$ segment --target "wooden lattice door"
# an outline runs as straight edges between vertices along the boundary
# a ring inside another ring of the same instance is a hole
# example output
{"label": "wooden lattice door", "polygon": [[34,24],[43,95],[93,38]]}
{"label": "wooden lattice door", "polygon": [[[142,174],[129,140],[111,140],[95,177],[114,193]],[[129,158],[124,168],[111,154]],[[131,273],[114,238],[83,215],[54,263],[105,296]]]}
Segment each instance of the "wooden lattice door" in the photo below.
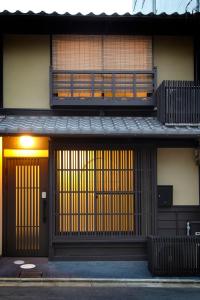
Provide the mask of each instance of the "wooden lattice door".
{"label": "wooden lattice door", "polygon": [[6,184],[6,199],[5,203],[6,211],[6,250],[5,252],[7,256],[46,256],[48,252],[48,227],[47,223],[48,219],[48,209],[47,211],[48,203],[47,195],[48,187],[48,163],[47,159],[41,158],[10,158],[6,160],[5,182]]}

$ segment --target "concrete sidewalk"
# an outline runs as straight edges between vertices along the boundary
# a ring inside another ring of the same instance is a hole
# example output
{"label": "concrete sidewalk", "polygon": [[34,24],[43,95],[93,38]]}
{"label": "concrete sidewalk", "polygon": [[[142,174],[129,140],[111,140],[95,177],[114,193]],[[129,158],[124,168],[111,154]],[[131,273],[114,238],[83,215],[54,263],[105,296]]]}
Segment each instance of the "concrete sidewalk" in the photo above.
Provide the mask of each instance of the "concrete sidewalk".
{"label": "concrete sidewalk", "polygon": [[[200,276],[180,277],[158,277],[152,276],[148,270],[147,261],[81,261],[77,262],[59,261],[50,261],[46,258],[20,258],[26,264],[34,264],[36,268],[25,271],[25,276],[20,277],[22,270],[19,265],[14,264],[19,258],[0,258],[0,286],[97,286],[130,286],[143,286],[148,287],[161,286],[173,286],[180,287],[184,286],[193,287],[200,287]],[[36,276],[33,275],[35,271]]]}
{"label": "concrete sidewalk", "polygon": [[[41,272],[43,278],[95,278],[100,279],[104,278],[111,279],[148,279],[152,278],[152,274],[148,271],[147,262],[145,261],[50,261],[46,258],[29,257],[27,258],[20,258],[25,264],[34,264],[36,267],[32,270]],[[19,277],[19,273],[21,270],[20,265],[16,265],[15,263],[19,258],[5,257],[0,259],[0,277]]]}

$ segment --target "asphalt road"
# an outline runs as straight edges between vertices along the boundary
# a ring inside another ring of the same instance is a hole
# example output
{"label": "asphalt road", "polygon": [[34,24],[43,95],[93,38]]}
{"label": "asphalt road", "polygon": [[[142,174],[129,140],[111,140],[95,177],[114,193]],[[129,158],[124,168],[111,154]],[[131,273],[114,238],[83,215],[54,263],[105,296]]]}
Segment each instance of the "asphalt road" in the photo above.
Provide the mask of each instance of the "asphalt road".
{"label": "asphalt road", "polygon": [[189,300],[187,299],[195,300],[200,299],[200,288],[159,288],[155,287],[151,288],[135,287],[0,287],[0,300],[8,299],[15,300],[26,300],[45,300],[49,299],[62,300],[74,300],[78,299],[85,300],[98,299],[111,300],[117,300],[121,299],[125,300],[129,299],[134,300],[154,300],[158,299],[171,300]]}

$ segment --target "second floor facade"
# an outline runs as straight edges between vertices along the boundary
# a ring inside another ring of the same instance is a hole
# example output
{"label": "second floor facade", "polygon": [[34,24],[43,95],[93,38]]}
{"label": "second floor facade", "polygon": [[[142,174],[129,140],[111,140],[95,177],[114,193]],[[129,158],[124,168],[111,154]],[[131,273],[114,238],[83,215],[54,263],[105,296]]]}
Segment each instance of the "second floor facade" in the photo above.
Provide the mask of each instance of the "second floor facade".
{"label": "second floor facade", "polygon": [[[57,110],[73,108],[76,112],[81,108],[103,108],[108,107],[112,109],[118,108],[133,111],[141,108],[157,115],[163,123],[199,123],[199,116],[194,116],[198,111],[199,88],[198,81],[198,56],[197,34],[191,30],[187,32],[174,32],[170,29],[164,32],[148,31],[123,32],[120,28],[105,32],[105,28],[96,32],[88,28],[84,32],[69,30],[61,34],[58,30],[54,33],[51,29],[47,32],[9,32],[3,31],[1,35],[2,55],[2,109]],[[190,116],[178,117],[176,112],[189,105]]]}

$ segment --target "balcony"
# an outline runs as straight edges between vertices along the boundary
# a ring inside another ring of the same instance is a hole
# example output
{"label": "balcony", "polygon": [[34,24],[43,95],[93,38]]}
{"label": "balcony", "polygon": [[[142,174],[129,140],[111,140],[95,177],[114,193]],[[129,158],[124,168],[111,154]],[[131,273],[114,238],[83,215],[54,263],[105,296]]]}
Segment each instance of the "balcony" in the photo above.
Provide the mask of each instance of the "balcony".
{"label": "balcony", "polygon": [[115,106],[154,106],[154,97],[153,97],[156,87],[156,67],[152,70],[127,71],[99,70],[96,71],[92,70],[86,70],[82,71],[76,70],[54,70],[50,67],[50,94],[51,96],[50,103],[52,107],[60,107],[69,105],[72,106],[80,105]]}
{"label": "balcony", "polygon": [[200,123],[200,83],[192,81],[163,81],[156,91],[155,96],[157,104],[158,115],[158,119],[164,124],[175,125],[173,124],[186,125],[196,125]]}

